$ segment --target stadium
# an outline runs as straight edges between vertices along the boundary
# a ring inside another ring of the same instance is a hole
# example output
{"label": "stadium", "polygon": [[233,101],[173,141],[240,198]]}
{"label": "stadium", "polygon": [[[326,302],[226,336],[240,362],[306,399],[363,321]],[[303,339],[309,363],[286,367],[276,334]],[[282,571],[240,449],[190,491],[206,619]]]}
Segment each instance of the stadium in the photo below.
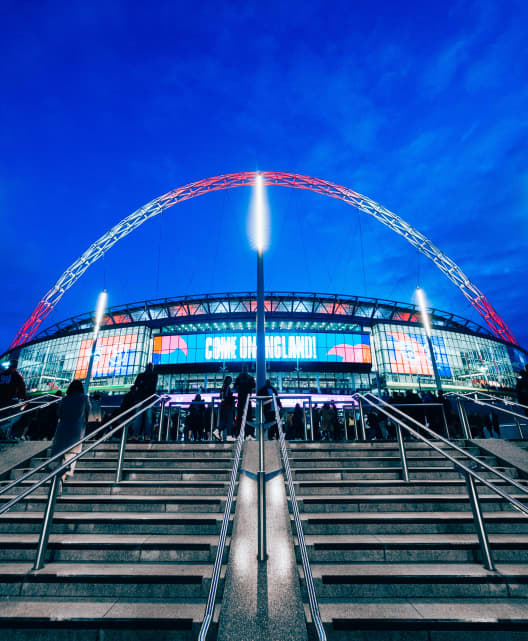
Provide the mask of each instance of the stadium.
{"label": "stadium", "polygon": [[[351,394],[358,390],[384,391],[435,388],[435,378],[418,306],[387,300],[328,294],[267,292],[265,297],[267,373],[279,392],[311,394]],[[225,374],[238,374],[245,363],[252,372],[255,362],[255,323],[256,297],[254,293],[227,293],[178,297],[138,302],[109,308],[102,321],[92,374],[91,389],[121,395],[150,361],[159,373],[159,391],[183,394],[218,391]],[[515,388],[517,374],[528,360],[526,352],[518,346],[496,337],[487,328],[454,314],[431,308],[432,344],[443,389],[457,391],[483,389],[510,392]],[[65,388],[73,378],[85,379],[93,340],[94,312],[74,316],[42,330],[31,340],[3,355],[2,362],[18,355],[19,368],[31,392],[42,392]]]}

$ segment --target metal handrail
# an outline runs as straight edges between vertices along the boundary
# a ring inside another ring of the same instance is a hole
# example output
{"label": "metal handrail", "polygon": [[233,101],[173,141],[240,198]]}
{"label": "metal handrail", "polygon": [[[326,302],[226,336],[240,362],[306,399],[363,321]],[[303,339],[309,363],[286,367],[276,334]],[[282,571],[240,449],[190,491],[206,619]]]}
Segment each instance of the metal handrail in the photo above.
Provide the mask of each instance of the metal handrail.
{"label": "metal handrail", "polygon": [[[453,463],[466,474],[468,474],[487,486],[512,504],[517,509],[528,516],[528,507],[498,487],[474,470],[468,467],[412,428],[399,418],[380,407],[367,398],[367,395],[357,394],[357,396],[386,415],[390,419],[394,420],[407,430],[414,437],[422,441],[438,452]],[[403,416],[405,420],[410,421],[418,427],[432,435],[437,440],[439,440],[463,454],[466,457],[476,462],[480,466],[495,474],[528,495],[528,488],[518,483],[512,478],[474,456],[462,448],[442,437],[414,419],[397,410],[395,406],[387,403],[372,393],[367,394],[373,397],[391,409],[396,411]]]}
{"label": "metal handrail", "polygon": [[[1,409],[5,411],[7,409],[11,409],[15,407],[18,407],[32,403],[48,397],[55,397],[55,394],[46,393],[32,398],[30,398],[21,400],[11,405],[3,406]],[[63,397],[58,397],[61,398]]]}
{"label": "metal handrail", "polygon": [[225,546],[225,543],[231,510],[235,484],[238,472],[242,446],[244,438],[248,407],[250,396],[248,395],[245,406],[239,435],[236,444],[235,453],[228,494],[225,507],[217,551],[211,581],[208,599],[204,612],[204,616],[198,637],[199,641],[205,641],[212,620],[215,605],[219,579]]}
{"label": "metal handrail", "polygon": [[[448,394],[448,395],[458,398],[472,402],[478,405],[489,407],[499,412],[502,412],[524,420],[528,419],[527,415],[523,415],[504,408],[498,407],[487,402],[481,399],[473,398],[469,395],[464,395],[454,392]],[[520,405],[515,403],[511,404]]]}
{"label": "metal handrail", "polygon": [[[38,570],[44,566],[46,553],[49,537],[51,524],[53,520],[56,499],[59,492],[59,475],[69,469],[71,465],[104,442],[108,440],[121,429],[126,429],[128,424],[140,414],[146,411],[158,402],[157,398],[149,404],[143,407],[135,414],[126,419],[123,423],[117,426],[94,443],[81,452],[61,464],[54,470],[19,495],[9,501],[0,508],[0,515],[6,512],[27,496],[50,480],[52,481],[50,487],[48,498],[43,518],[36,556],[33,569]],[[76,446],[75,445],[65,450],[66,452]]]}
{"label": "metal handrail", "polygon": [[279,430],[279,440],[284,467],[290,495],[290,500],[296,527],[304,574],[306,582],[307,588],[310,611],[319,641],[326,641],[326,635],[321,618],[307,551],[293,482],[281,419],[275,395],[274,394],[273,399],[276,420]]}
{"label": "metal handrail", "polygon": [[470,397],[478,395],[486,397],[489,400],[502,403],[506,405],[511,405],[528,409],[528,405],[521,404],[521,403],[488,393],[480,390],[476,390],[475,392],[460,393],[455,392],[451,392],[445,395],[457,395],[466,398],[470,400],[475,400]]}
{"label": "metal handrail", "polygon": [[[475,479],[479,481],[507,500],[512,506],[526,516],[528,516],[528,507],[462,463],[413,429],[394,414],[381,407],[375,405],[373,401],[368,399],[367,395],[357,394],[358,397],[374,407],[396,422],[398,426],[398,436],[404,481],[409,482],[407,471],[405,449],[401,433],[401,426],[412,435],[428,445],[453,463],[458,471],[462,473],[465,479],[468,496],[479,541],[484,567],[491,571],[495,571],[484,518],[482,512]],[[381,399],[377,398],[373,393],[367,393],[402,415],[421,429],[446,442],[446,440],[440,437],[434,432]],[[482,465],[480,461],[463,450],[464,454]],[[503,475],[486,464],[485,466],[497,475]],[[447,444],[460,450],[454,443],[447,442]]]}
{"label": "metal handrail", "polygon": [[[11,420],[34,411],[48,407],[53,404],[59,402],[63,397],[54,396],[51,400],[45,403],[37,405],[28,409],[23,409],[9,416],[3,417],[0,418],[0,423]],[[32,403],[37,399],[33,399],[31,400],[25,400],[14,405],[2,408],[0,409],[4,410],[16,407],[23,407]]]}
{"label": "metal handrail", "polygon": [[[80,439],[74,444],[68,447],[63,450],[34,468],[32,468],[19,478],[14,480],[6,486],[0,489],[0,495],[4,493],[23,482],[34,474],[49,466],[49,464],[59,459],[72,449],[84,443],[89,440],[93,440],[94,436],[106,429],[115,422],[134,410],[138,409],[142,405],[156,396],[156,403],[161,396],[154,394],[149,397],[140,401],[135,405],[121,413],[89,434]],[[149,408],[155,404],[154,402]],[[138,414],[134,414],[134,417]],[[0,514],[2,513],[0,508]]]}

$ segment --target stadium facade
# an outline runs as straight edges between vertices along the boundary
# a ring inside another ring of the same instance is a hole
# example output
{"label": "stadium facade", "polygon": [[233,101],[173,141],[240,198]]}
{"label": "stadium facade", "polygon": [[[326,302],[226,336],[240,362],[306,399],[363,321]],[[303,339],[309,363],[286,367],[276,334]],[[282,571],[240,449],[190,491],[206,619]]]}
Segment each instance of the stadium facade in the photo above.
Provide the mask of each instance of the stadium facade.
{"label": "stadium facade", "polygon": [[[431,389],[436,385],[425,332],[416,306],[387,300],[326,294],[270,292],[266,294],[266,348],[267,368],[272,381],[280,392],[348,394],[360,389],[380,390]],[[254,293],[226,293],[162,299],[118,306],[107,311],[98,340],[91,387],[121,394],[150,360],[157,367],[160,390],[185,393],[217,390],[225,374],[237,374],[245,363],[254,370],[256,297]],[[457,315],[431,309],[432,345],[443,387],[448,390],[488,389],[509,391],[515,388],[517,372],[528,362],[527,351],[492,335],[488,329]],[[86,377],[93,336],[93,314],[82,314],[56,324],[39,333],[33,340],[3,355],[2,361],[18,356],[20,370],[30,390],[39,392],[65,388],[72,379]]]}

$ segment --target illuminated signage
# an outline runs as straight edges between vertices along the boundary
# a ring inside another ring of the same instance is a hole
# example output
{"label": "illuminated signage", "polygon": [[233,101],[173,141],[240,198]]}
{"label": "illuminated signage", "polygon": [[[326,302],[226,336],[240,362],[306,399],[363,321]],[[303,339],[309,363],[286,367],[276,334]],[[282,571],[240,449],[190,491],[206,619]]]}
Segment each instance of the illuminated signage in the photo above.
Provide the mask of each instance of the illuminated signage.
{"label": "illuminated signage", "polygon": [[[133,374],[138,336],[136,332],[117,336],[100,336],[97,342],[92,372],[92,378],[111,376],[121,376]],[[81,341],[75,374],[75,379],[82,379],[86,378],[93,340],[87,339]]]}
{"label": "illuminated signage", "polygon": [[[359,363],[371,363],[370,340],[368,334],[343,334],[321,333],[302,334],[284,333],[270,333],[265,336],[266,360],[291,361],[313,361]],[[165,364],[238,361],[256,360],[256,338],[254,334],[189,334],[187,335],[167,335],[154,337],[153,348],[153,364]]]}
{"label": "illuminated signage", "polygon": [[[428,349],[426,336],[416,333],[411,333],[388,331],[386,333],[390,365],[392,373],[434,375],[433,369]],[[439,375],[449,377],[451,373],[443,337],[439,336],[431,336],[433,349]]]}

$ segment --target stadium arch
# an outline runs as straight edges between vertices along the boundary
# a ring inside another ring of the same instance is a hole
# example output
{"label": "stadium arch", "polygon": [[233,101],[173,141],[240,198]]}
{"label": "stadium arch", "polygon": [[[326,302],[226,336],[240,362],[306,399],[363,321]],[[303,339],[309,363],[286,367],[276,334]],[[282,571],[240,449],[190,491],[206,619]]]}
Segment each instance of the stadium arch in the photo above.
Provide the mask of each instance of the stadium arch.
{"label": "stadium arch", "polygon": [[181,202],[210,192],[254,185],[257,175],[261,175],[266,185],[308,190],[342,201],[373,217],[404,238],[437,266],[451,282],[455,284],[466,298],[483,318],[495,336],[513,344],[518,344],[512,332],[477,286],[467,277],[457,264],[438,248],[426,237],[396,214],[371,199],[348,188],[326,180],[288,172],[261,171],[232,173],[199,180],[175,189],[147,203],[119,222],[97,240],[73,263],[65,271],[39,302],[29,317],[18,331],[10,346],[10,350],[23,344],[33,337],[44,320],[55,307],[68,289],[73,286],[86,270],[120,240],[152,217]]}

